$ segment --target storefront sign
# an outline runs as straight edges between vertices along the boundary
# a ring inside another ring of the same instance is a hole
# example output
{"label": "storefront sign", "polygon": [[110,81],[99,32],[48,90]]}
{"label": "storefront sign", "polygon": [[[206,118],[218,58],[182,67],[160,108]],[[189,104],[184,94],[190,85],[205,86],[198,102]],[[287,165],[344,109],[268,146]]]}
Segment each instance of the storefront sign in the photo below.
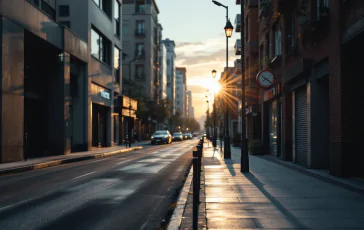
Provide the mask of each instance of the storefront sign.
{"label": "storefront sign", "polygon": [[101,104],[107,106],[113,106],[113,99],[112,95],[111,90],[108,89],[96,84],[92,83],[91,84],[91,98],[92,102]]}
{"label": "storefront sign", "polygon": [[277,96],[280,92],[280,84],[279,84],[274,87],[270,89],[265,91],[264,94],[264,101],[270,100],[271,99]]}
{"label": "storefront sign", "polygon": [[101,90],[100,93],[101,97],[105,98],[106,99],[110,99],[110,93],[106,92],[103,90]]}

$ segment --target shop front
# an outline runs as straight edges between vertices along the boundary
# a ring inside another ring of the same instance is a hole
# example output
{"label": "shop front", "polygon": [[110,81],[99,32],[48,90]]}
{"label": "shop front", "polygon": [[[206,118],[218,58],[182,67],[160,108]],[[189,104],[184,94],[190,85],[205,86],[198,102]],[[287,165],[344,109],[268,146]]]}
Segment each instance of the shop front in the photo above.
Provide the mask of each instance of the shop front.
{"label": "shop front", "polygon": [[92,147],[107,147],[111,146],[111,114],[111,110],[113,103],[113,99],[111,96],[111,90],[105,88],[101,86],[91,83],[91,89],[92,111]]}
{"label": "shop front", "polygon": [[268,135],[268,138],[269,154],[279,157],[280,156],[279,145],[280,135],[279,137],[280,131],[280,107],[281,109],[279,97],[280,95],[280,84],[279,84],[268,90],[265,90],[264,95],[264,104],[268,111],[268,115],[266,120],[267,125],[266,130],[267,130],[266,135]]}
{"label": "shop front", "polygon": [[126,96],[122,96],[122,118],[121,120],[123,125],[122,134],[122,140],[125,142],[123,143],[128,142],[129,138],[129,134],[131,136],[130,139],[132,143],[136,140],[138,140],[137,136],[139,135],[137,132],[138,128],[138,124],[137,119],[135,112],[137,111],[137,107],[138,105],[137,101]]}

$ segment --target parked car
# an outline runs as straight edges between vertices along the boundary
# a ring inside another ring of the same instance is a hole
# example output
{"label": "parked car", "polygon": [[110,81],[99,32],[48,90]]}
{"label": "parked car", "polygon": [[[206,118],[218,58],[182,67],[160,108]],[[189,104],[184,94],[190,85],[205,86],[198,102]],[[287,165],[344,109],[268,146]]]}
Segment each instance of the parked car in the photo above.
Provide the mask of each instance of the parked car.
{"label": "parked car", "polygon": [[183,137],[181,132],[176,132],[174,133],[173,134],[173,141],[182,141],[183,139]]}
{"label": "parked car", "polygon": [[161,143],[170,144],[172,141],[172,136],[169,132],[168,130],[159,130],[161,131],[156,131],[151,137],[151,144],[156,144]]}
{"label": "parked car", "polygon": [[193,137],[194,136],[190,133],[186,133],[187,139],[192,139]]}
{"label": "parked car", "polygon": [[184,133],[183,136],[184,141],[185,140],[189,139],[189,137],[188,133]]}

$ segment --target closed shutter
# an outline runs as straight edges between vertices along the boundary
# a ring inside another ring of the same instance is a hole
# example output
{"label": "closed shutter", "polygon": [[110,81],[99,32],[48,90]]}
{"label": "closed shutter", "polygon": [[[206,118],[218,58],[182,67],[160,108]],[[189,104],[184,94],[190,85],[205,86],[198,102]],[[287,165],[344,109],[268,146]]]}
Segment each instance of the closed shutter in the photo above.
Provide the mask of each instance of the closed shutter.
{"label": "closed shutter", "polygon": [[307,128],[307,95],[306,86],[300,88],[295,91],[295,147],[296,163],[302,166],[308,167],[307,166],[308,157]]}

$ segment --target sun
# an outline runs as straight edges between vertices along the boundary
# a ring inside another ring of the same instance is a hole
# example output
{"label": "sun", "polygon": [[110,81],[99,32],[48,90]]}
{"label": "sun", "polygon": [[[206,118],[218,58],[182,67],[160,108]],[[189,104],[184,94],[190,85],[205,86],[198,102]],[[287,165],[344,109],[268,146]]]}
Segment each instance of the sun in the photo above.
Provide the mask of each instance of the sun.
{"label": "sun", "polygon": [[207,81],[205,84],[205,88],[209,90],[209,92],[214,93],[218,93],[220,89],[220,86],[217,81],[211,80]]}

